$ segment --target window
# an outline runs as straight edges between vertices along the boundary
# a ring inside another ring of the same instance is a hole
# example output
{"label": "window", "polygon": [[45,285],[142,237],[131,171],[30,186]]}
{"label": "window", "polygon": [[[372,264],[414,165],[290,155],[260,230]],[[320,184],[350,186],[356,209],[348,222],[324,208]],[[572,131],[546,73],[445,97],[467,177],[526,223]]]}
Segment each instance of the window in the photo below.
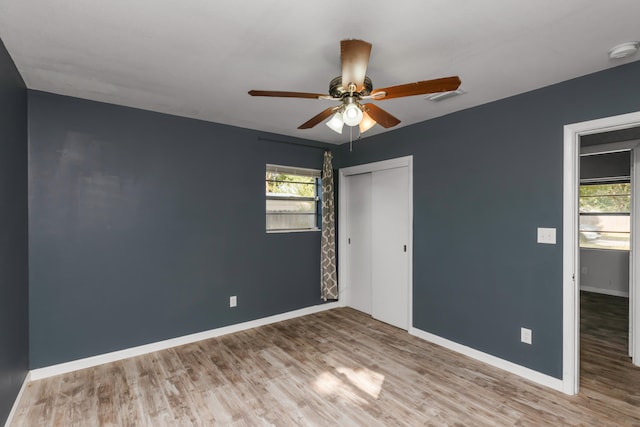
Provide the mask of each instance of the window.
{"label": "window", "polygon": [[580,187],[580,248],[588,248],[623,250],[629,250],[630,244],[630,219],[631,185],[629,181],[625,181],[602,183],[583,183]]}
{"label": "window", "polygon": [[308,231],[320,229],[320,208],[321,204],[319,195],[321,186],[319,170],[297,168],[266,164],[266,228],[267,232],[290,231]]}

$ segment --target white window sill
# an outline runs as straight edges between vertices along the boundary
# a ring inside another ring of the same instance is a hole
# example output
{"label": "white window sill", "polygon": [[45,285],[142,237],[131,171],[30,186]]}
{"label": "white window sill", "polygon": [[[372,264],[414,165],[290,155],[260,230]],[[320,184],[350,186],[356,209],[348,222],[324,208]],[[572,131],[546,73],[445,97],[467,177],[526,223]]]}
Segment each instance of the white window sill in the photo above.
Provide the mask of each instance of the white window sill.
{"label": "white window sill", "polygon": [[578,249],[582,250],[593,251],[615,252],[629,252],[630,250],[631,249],[626,249],[606,248],[601,248],[585,247],[581,247]]}
{"label": "white window sill", "polygon": [[313,228],[311,229],[299,229],[279,230],[266,230],[267,235],[268,234],[272,234],[291,233],[312,232],[318,232],[322,230],[319,228]]}

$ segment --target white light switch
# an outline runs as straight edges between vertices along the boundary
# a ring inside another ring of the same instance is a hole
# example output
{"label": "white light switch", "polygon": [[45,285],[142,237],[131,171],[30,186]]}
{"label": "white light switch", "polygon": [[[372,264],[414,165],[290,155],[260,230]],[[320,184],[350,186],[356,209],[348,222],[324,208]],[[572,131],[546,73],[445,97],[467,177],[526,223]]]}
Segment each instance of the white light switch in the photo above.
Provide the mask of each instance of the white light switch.
{"label": "white light switch", "polygon": [[537,228],[537,242],[547,244],[556,244],[556,228]]}

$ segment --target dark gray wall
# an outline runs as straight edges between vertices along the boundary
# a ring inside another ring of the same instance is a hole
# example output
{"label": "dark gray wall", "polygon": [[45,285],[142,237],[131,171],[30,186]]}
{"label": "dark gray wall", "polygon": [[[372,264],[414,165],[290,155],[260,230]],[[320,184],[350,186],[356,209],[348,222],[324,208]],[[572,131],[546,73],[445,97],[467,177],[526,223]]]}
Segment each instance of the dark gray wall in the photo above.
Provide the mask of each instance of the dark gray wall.
{"label": "dark gray wall", "polygon": [[[31,368],[36,368],[259,318],[321,303],[319,291],[320,233],[265,234],[265,163],[271,163],[321,169],[324,150],[266,141],[258,137],[284,140],[281,136],[29,90],[30,304]],[[230,295],[238,295],[238,308],[228,308]]]}
{"label": "dark gray wall", "polygon": [[[558,378],[562,373],[562,248],[563,125],[640,110],[640,61],[615,68],[358,141],[350,154],[347,144],[340,146],[339,163],[342,167],[414,154],[414,266],[413,325],[417,328]],[[536,227],[553,227],[557,229],[558,245],[536,244]],[[520,343],[521,326],[533,329],[533,346]]]}
{"label": "dark gray wall", "polygon": [[28,336],[28,293],[27,202],[27,92],[23,81],[2,42],[0,40],[0,424],[4,424],[26,375],[29,361]]}

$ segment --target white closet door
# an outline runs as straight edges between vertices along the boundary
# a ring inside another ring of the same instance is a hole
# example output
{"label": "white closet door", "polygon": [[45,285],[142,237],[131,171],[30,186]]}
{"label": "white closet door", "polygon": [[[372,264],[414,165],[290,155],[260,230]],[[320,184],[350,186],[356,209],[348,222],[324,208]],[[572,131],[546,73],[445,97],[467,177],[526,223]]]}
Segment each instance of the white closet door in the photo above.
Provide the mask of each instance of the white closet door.
{"label": "white closet door", "polygon": [[346,181],[348,198],[347,203],[347,231],[348,265],[347,269],[348,283],[348,305],[367,314],[371,314],[372,300],[371,292],[372,288],[371,280],[372,274],[372,203],[371,199],[372,191],[372,177],[371,173],[347,176]]}
{"label": "white closet door", "polygon": [[372,316],[377,319],[408,331],[409,323],[409,261],[408,257],[409,231],[409,180],[407,167],[402,167],[372,172],[372,222],[373,226],[372,243]]}

